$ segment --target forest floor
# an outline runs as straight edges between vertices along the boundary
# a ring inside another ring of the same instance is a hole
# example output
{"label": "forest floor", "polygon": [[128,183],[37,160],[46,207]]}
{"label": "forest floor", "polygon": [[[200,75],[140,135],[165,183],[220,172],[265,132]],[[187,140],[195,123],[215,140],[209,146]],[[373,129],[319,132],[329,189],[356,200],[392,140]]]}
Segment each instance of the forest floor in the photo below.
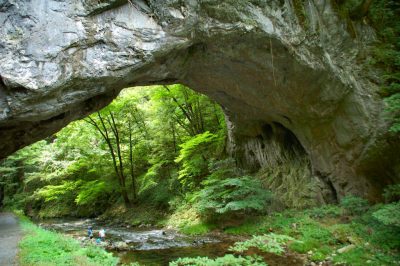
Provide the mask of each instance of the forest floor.
{"label": "forest floor", "polygon": [[0,213],[0,265],[15,265],[16,261],[16,257],[18,249],[18,243],[20,239],[21,232],[18,220],[16,216],[11,213]]}

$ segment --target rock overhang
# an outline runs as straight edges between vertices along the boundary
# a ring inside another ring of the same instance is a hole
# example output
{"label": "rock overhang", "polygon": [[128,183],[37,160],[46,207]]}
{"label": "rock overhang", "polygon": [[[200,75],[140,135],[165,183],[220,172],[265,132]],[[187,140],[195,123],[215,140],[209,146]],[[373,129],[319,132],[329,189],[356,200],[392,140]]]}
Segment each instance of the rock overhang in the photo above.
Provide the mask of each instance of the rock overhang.
{"label": "rock overhang", "polygon": [[377,86],[364,72],[358,56],[365,45],[374,40],[374,32],[366,25],[357,25],[361,38],[355,39],[347,33],[345,25],[326,1],[309,1],[304,7],[308,26],[302,25],[290,1],[250,1],[246,4],[235,1],[179,1],[175,0],[125,1],[67,1],[45,0],[18,1],[6,0],[0,6],[1,39],[0,44],[0,118],[1,156],[5,156],[26,145],[52,134],[67,124],[103,107],[115,97],[122,88],[137,85],[183,83],[211,97],[223,106],[229,120],[231,152],[239,156],[244,152],[246,142],[258,136],[265,125],[279,124],[294,134],[310,157],[314,174],[332,185],[339,196],[348,193],[356,193],[374,198],[384,185],[400,178],[394,169],[400,160],[388,157],[399,147],[399,140],[387,133],[387,126],[383,119],[383,104],[376,92]]}

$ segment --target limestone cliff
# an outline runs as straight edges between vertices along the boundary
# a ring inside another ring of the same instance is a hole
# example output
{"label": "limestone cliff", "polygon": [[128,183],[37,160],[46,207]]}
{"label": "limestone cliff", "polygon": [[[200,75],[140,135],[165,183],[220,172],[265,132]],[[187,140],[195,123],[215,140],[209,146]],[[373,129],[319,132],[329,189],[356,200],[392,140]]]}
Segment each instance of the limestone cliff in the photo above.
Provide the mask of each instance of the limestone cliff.
{"label": "limestone cliff", "polygon": [[229,151],[249,167],[259,167],[266,163],[265,153],[269,151],[268,138],[272,135],[278,135],[284,145],[301,145],[310,159],[314,176],[318,179],[338,197],[350,192],[375,198],[384,184],[399,180],[399,139],[388,135],[383,116],[383,102],[377,94],[377,79],[374,70],[365,70],[368,44],[374,40],[374,31],[366,23],[353,24],[353,33],[348,32],[346,23],[336,15],[329,0],[296,1],[284,0],[269,1],[265,0],[202,0],[0,0],[0,153],[3,157],[28,144],[52,134],[73,120],[80,118],[106,105],[123,88],[137,85],[182,83],[213,98],[222,105],[229,120]]}

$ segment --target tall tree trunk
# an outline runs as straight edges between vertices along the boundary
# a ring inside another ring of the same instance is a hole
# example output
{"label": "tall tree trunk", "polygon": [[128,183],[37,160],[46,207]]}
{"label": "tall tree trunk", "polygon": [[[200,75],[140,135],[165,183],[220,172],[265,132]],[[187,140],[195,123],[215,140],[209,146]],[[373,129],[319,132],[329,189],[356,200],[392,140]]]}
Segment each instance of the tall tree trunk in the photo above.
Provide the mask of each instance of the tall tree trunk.
{"label": "tall tree trunk", "polygon": [[109,149],[110,154],[112,158],[113,165],[116,175],[118,179],[119,185],[121,185],[121,180],[118,169],[115,154],[108,131],[106,127],[103,119],[100,113],[98,111],[97,114],[100,121],[101,127],[97,124],[97,122],[90,117],[87,118],[90,120],[84,120],[95,127],[101,135],[106,142]]}
{"label": "tall tree trunk", "polygon": [[123,158],[122,160],[120,138],[118,128],[116,124],[115,119],[112,112],[109,112],[112,121],[108,120],[113,132],[116,139],[117,157],[118,155],[119,163],[119,168],[121,180],[121,187],[123,199],[126,206],[130,206],[130,201],[127,193],[126,184],[126,178],[124,173]]}
{"label": "tall tree trunk", "polygon": [[171,129],[172,129],[173,141],[174,151],[176,155],[177,152],[177,143],[176,139],[175,124],[172,122],[170,122]]}
{"label": "tall tree trunk", "polygon": [[[122,158],[120,152],[120,146],[118,145],[117,146],[119,161],[120,170],[118,170],[118,165],[114,149],[112,144],[111,139],[106,126],[103,118],[99,112],[97,112],[98,117],[100,121],[100,125],[94,120],[90,117],[87,118],[90,120],[84,120],[94,126],[99,132],[103,138],[106,142],[109,149],[110,154],[112,158],[113,166],[119,183],[121,196],[123,197],[124,202],[126,206],[129,206],[130,204],[129,198],[127,194],[125,183],[125,179],[123,173],[123,166],[121,163]],[[112,129],[113,133],[115,134],[113,127]],[[109,120],[108,120],[109,123],[111,127],[111,124]],[[118,144],[119,144],[119,137],[118,139]]]}
{"label": "tall tree trunk", "polygon": [[[187,130],[191,136],[197,135],[196,130],[193,129],[193,118],[188,111],[188,110],[183,107],[175,97],[171,94],[171,97],[175,103],[176,103],[178,107],[182,112],[184,115],[188,120],[190,125],[189,130]],[[170,89],[165,85],[162,86],[167,90],[167,91],[171,93]]]}
{"label": "tall tree trunk", "polygon": [[215,102],[211,105],[213,105],[213,108],[216,122],[218,126],[221,126],[221,124],[220,120],[218,116],[217,104]]}
{"label": "tall tree trunk", "polygon": [[204,133],[205,131],[204,123],[204,119],[201,106],[199,96],[197,99],[197,108],[199,115],[199,119],[201,132],[199,133]]}
{"label": "tall tree trunk", "polygon": [[132,134],[131,122],[129,120],[128,124],[129,130],[129,152],[130,166],[130,170],[132,182],[133,198],[135,202],[137,198],[136,185],[134,173],[133,159],[133,155]]}

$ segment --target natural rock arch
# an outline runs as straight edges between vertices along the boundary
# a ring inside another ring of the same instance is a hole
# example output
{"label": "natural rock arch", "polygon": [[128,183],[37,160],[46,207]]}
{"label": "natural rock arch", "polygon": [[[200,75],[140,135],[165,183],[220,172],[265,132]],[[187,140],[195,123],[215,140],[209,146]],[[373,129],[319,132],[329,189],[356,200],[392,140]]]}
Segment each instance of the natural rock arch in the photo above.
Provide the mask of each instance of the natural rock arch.
{"label": "natural rock arch", "polygon": [[257,145],[264,141],[260,136],[268,125],[279,125],[298,139],[310,158],[314,174],[340,197],[349,192],[376,198],[384,185],[399,179],[396,169],[400,164],[394,155],[399,147],[399,139],[389,137],[383,117],[383,104],[376,92],[377,86],[363,68],[364,46],[374,39],[374,33],[370,27],[364,24],[355,25],[356,39],[347,32],[345,23],[338,18],[327,0],[310,0],[299,10],[294,7],[292,1],[240,1],[118,0],[99,1],[91,0],[31,0],[19,1],[5,0],[0,5],[0,118],[1,156],[5,156],[28,144],[52,134],[70,122],[101,108],[111,101],[122,88],[138,85],[181,83],[210,96],[223,106],[229,121],[229,151],[248,163],[262,165],[262,153],[269,151],[266,145]]}

